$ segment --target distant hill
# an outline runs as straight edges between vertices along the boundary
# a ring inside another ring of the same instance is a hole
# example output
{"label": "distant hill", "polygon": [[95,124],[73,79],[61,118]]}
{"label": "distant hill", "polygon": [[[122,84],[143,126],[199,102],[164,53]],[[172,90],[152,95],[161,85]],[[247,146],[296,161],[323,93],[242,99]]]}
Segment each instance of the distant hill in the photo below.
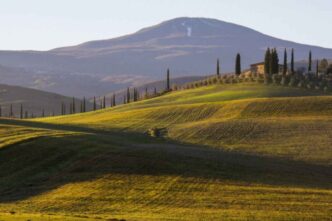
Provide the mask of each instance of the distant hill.
{"label": "distant hill", "polygon": [[[166,85],[166,81],[164,80],[158,80],[160,81],[151,82],[149,83],[136,86],[135,87],[141,95],[145,95],[146,89],[149,94],[152,94],[154,91],[155,88],[157,92],[160,92],[164,90]],[[175,85],[180,86],[186,83],[200,80],[206,77],[207,76],[189,76],[185,77],[180,77],[171,79],[171,86]],[[111,98],[114,93],[116,96],[116,101],[117,103],[121,103],[123,102],[123,98],[127,91],[126,89],[121,89],[123,90],[114,91],[110,93],[106,94],[106,98]],[[132,87],[131,90],[132,92]]]}
{"label": "distant hill", "polygon": [[[36,116],[41,116],[43,109],[46,116],[54,114],[57,115],[61,113],[61,104],[63,101],[66,105],[67,113],[69,112],[69,106],[72,101],[72,98],[53,93],[32,89],[22,87],[18,86],[12,86],[8,85],[0,84],[0,103],[3,117],[8,117],[10,110],[10,105],[12,105],[14,115],[19,118],[20,112],[20,107],[22,103],[24,111],[28,111],[29,117],[32,113]],[[76,100],[76,110],[80,110],[80,100]],[[88,102],[87,106],[91,106]]]}
{"label": "distant hill", "polygon": [[177,18],[140,30],[136,33],[112,39],[87,42],[76,46],[58,48],[48,51],[0,51],[0,65],[11,68],[17,68],[9,77],[3,78],[4,72],[0,72],[0,83],[10,83],[50,91],[72,96],[99,96],[129,86],[142,84],[158,80],[164,77],[166,68],[170,68],[173,76],[185,76],[214,74],[216,59],[220,58],[222,72],[233,71],[235,54],[241,52],[243,68],[247,68],[250,63],[262,61],[266,47],[275,47],[281,52],[285,49],[295,48],[295,60],[307,59],[309,50],[312,50],[313,58],[332,58],[332,49],[301,44],[272,37],[249,28],[215,19],[197,18]]}

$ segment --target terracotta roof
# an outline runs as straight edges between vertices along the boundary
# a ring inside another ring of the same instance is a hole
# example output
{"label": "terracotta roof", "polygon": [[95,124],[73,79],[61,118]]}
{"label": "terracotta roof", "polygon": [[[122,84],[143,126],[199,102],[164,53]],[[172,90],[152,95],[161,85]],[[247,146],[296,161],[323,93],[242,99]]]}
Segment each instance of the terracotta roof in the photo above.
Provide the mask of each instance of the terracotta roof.
{"label": "terracotta roof", "polygon": [[258,62],[260,63],[256,63],[249,65],[252,66],[253,66],[265,64],[265,62]]}

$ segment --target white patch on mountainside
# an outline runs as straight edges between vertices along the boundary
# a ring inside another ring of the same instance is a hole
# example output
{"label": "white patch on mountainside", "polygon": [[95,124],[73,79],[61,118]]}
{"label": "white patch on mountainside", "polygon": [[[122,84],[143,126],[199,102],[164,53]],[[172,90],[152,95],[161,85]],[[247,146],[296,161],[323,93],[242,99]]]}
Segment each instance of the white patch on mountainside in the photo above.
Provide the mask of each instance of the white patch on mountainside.
{"label": "white patch on mountainside", "polygon": [[[127,81],[126,76],[143,76],[147,79],[164,79],[165,70],[170,67],[172,77],[214,74],[215,70],[215,63],[218,57],[222,62],[222,73],[234,71],[234,60],[236,53],[241,53],[243,70],[248,68],[250,64],[263,61],[266,47],[277,47],[281,58],[285,47],[290,55],[290,47],[295,49],[295,60],[307,59],[309,50],[313,51],[313,59],[332,58],[332,49],[300,44],[294,42],[278,39],[246,27],[214,19],[182,17],[163,22],[128,35],[117,38],[87,42],[76,46],[61,48],[43,52],[31,51],[0,51],[0,82],[38,88],[71,96],[97,96],[132,85],[135,81],[140,82],[142,78],[132,77]],[[108,81],[108,75],[117,78],[122,76],[123,80]]]}

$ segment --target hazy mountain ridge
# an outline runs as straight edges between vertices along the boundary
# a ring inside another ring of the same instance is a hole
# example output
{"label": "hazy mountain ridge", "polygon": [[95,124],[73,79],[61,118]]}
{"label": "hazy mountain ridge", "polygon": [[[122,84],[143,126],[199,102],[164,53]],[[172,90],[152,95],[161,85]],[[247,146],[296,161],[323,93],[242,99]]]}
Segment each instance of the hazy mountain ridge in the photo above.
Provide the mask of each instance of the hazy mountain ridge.
{"label": "hazy mountain ridge", "polygon": [[[11,79],[6,78],[0,82],[16,84],[79,97],[86,96],[99,96],[129,86],[155,81],[163,78],[166,69],[171,68],[172,77],[214,74],[216,59],[220,58],[222,72],[233,71],[235,54],[239,52],[242,56],[242,66],[244,70],[249,64],[262,61],[266,47],[275,47],[280,50],[294,48],[296,61],[308,58],[308,51],[312,50],[313,58],[332,58],[332,49],[300,44],[275,38],[242,26],[213,19],[197,18],[177,18],[140,30],[133,34],[106,40],[92,41],[74,46],[58,48],[46,52],[34,51],[0,51],[0,65],[24,69],[27,73],[26,80],[15,82],[15,76]],[[36,79],[44,81],[42,85],[34,83]]]}

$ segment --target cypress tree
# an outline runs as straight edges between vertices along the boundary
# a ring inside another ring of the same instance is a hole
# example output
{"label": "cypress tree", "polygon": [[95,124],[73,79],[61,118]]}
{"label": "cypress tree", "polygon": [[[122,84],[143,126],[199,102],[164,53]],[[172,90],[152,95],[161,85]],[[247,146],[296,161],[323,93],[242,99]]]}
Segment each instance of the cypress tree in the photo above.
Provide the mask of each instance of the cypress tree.
{"label": "cypress tree", "polygon": [[146,86],[145,91],[145,98],[148,98],[148,88]]}
{"label": "cypress tree", "polygon": [[271,52],[269,47],[266,51],[265,55],[264,64],[264,70],[265,74],[271,74],[270,71],[270,62]]}
{"label": "cypress tree", "polygon": [[21,103],[20,108],[20,119],[23,119],[23,105]]}
{"label": "cypress tree", "polygon": [[287,72],[288,67],[287,66],[287,52],[286,48],[284,52],[284,56],[283,71],[283,75],[285,76]]}
{"label": "cypress tree", "polygon": [[312,54],[310,49],[309,53],[308,66],[308,72],[311,72],[312,70]]}
{"label": "cypress tree", "polygon": [[2,117],[2,108],[0,104],[0,117]]}
{"label": "cypress tree", "polygon": [[105,110],[106,106],[106,97],[104,95],[103,100],[103,107]]}
{"label": "cypress tree", "polygon": [[157,94],[157,90],[155,86],[154,88],[154,96],[158,95]]}
{"label": "cypress tree", "polygon": [[217,64],[216,73],[219,78],[220,75],[220,66],[219,59],[217,59]]}
{"label": "cypress tree", "polygon": [[131,89],[127,88],[127,98],[126,103],[130,103],[130,90]]}
{"label": "cypress tree", "polygon": [[239,53],[236,55],[236,59],[235,72],[236,75],[240,75],[241,73],[241,57]]}
{"label": "cypress tree", "polygon": [[166,91],[170,91],[170,71],[168,68],[167,70],[166,85]]}
{"label": "cypress tree", "polygon": [[86,99],[84,95],[83,99],[83,103],[82,108],[83,106],[83,112],[86,112]]}
{"label": "cypress tree", "polygon": [[97,109],[96,104],[96,99],[94,95],[93,107],[93,111],[96,111],[96,107]]}
{"label": "cypress tree", "polygon": [[123,98],[123,104],[126,104],[126,95],[124,95]]}
{"label": "cypress tree", "polygon": [[76,112],[75,103],[75,99],[73,96],[72,101],[72,113],[75,114]]}
{"label": "cypress tree", "polygon": [[279,72],[279,61],[278,54],[276,48],[274,48],[272,56],[273,60],[272,62],[273,64],[272,74],[278,74]]}
{"label": "cypress tree", "polygon": [[292,49],[291,56],[291,74],[294,74],[295,73],[294,64],[294,49]]}
{"label": "cypress tree", "polygon": [[14,113],[13,115],[13,107],[11,103],[10,106],[10,111],[9,116],[12,117],[13,117]]}

